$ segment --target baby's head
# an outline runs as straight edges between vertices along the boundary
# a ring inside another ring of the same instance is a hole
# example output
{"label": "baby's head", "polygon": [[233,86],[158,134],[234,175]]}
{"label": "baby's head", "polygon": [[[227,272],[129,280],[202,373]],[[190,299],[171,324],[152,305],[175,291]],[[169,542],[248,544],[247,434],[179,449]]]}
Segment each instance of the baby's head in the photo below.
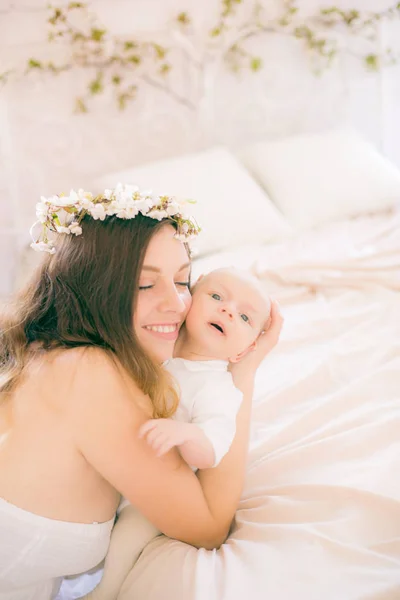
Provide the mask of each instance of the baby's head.
{"label": "baby's head", "polygon": [[249,273],[232,268],[225,268],[215,270],[199,279],[192,291],[192,305],[186,320],[186,330],[187,340],[191,346],[199,349],[199,353],[209,357],[237,362],[251,350],[255,347],[257,338],[268,325],[271,307],[271,301],[262,288],[259,281]]}

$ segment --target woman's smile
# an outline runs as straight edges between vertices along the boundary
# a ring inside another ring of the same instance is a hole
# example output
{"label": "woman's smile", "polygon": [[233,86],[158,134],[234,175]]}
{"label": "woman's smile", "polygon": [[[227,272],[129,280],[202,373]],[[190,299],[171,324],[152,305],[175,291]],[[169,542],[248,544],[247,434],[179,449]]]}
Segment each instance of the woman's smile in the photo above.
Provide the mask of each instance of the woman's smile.
{"label": "woman's smile", "polygon": [[176,341],[179,333],[180,323],[177,322],[173,323],[167,323],[153,324],[144,326],[144,329],[154,336],[168,341]]}

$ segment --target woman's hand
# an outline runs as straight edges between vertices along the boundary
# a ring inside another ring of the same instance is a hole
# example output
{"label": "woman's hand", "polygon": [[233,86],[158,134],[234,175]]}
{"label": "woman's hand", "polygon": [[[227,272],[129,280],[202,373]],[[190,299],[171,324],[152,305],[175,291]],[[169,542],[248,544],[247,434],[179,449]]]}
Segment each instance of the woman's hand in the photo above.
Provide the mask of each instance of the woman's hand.
{"label": "woman's hand", "polygon": [[237,363],[230,364],[229,369],[234,377],[237,372],[247,371],[248,372],[254,373],[268,354],[276,345],[279,339],[283,323],[283,318],[280,312],[279,306],[276,301],[272,301],[270,317],[266,325],[266,328],[262,334],[258,337],[256,345],[253,351],[249,353]]}

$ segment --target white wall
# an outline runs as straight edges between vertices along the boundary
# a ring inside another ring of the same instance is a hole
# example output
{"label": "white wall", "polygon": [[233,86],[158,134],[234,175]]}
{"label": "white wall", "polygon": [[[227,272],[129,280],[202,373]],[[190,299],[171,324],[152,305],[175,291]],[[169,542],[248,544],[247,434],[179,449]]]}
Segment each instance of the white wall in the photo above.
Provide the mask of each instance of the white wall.
{"label": "white wall", "polygon": [[[192,112],[161,93],[147,88],[125,112],[119,112],[108,96],[96,98],[89,115],[72,115],[73,100],[86,81],[79,73],[61,75],[57,78],[30,76],[0,89],[0,297],[11,289],[19,250],[27,241],[27,231],[34,218],[34,205],[40,194],[48,195],[73,187],[84,187],[98,175],[165,156],[174,155],[217,143],[226,144],[233,148],[248,141],[306,131],[319,130],[349,120],[400,167],[400,67],[394,67],[377,74],[367,74],[353,58],[342,60],[320,78],[315,77],[310,70],[307,59],[297,43],[279,36],[254,41],[254,49],[264,58],[264,69],[257,74],[245,73],[239,78],[218,67],[209,69],[207,91],[199,110]],[[167,43],[171,42],[170,19],[183,8],[192,15],[198,31],[199,44],[218,7],[217,0],[92,0],[92,8],[112,31],[119,34],[133,35],[138,31],[151,32]],[[52,60],[56,51],[46,44],[45,0],[0,0],[0,70],[21,64],[28,57],[48,58],[50,47]],[[196,73],[177,57],[174,79],[176,87],[194,98],[199,81]],[[382,41],[395,46],[400,44],[400,23],[394,23],[381,30]],[[380,8],[390,5],[389,0],[342,0],[341,5]],[[300,0],[300,6],[319,4],[314,0]]]}

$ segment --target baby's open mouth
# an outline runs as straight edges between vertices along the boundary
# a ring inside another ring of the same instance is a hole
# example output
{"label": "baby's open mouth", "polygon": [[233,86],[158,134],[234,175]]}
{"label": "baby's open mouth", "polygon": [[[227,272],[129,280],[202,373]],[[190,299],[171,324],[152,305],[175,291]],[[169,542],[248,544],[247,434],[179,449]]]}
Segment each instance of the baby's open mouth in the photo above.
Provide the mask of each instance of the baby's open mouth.
{"label": "baby's open mouth", "polygon": [[215,323],[211,323],[213,322],[209,323],[210,325],[216,329],[221,333],[224,333],[224,331],[222,327],[219,324]]}

